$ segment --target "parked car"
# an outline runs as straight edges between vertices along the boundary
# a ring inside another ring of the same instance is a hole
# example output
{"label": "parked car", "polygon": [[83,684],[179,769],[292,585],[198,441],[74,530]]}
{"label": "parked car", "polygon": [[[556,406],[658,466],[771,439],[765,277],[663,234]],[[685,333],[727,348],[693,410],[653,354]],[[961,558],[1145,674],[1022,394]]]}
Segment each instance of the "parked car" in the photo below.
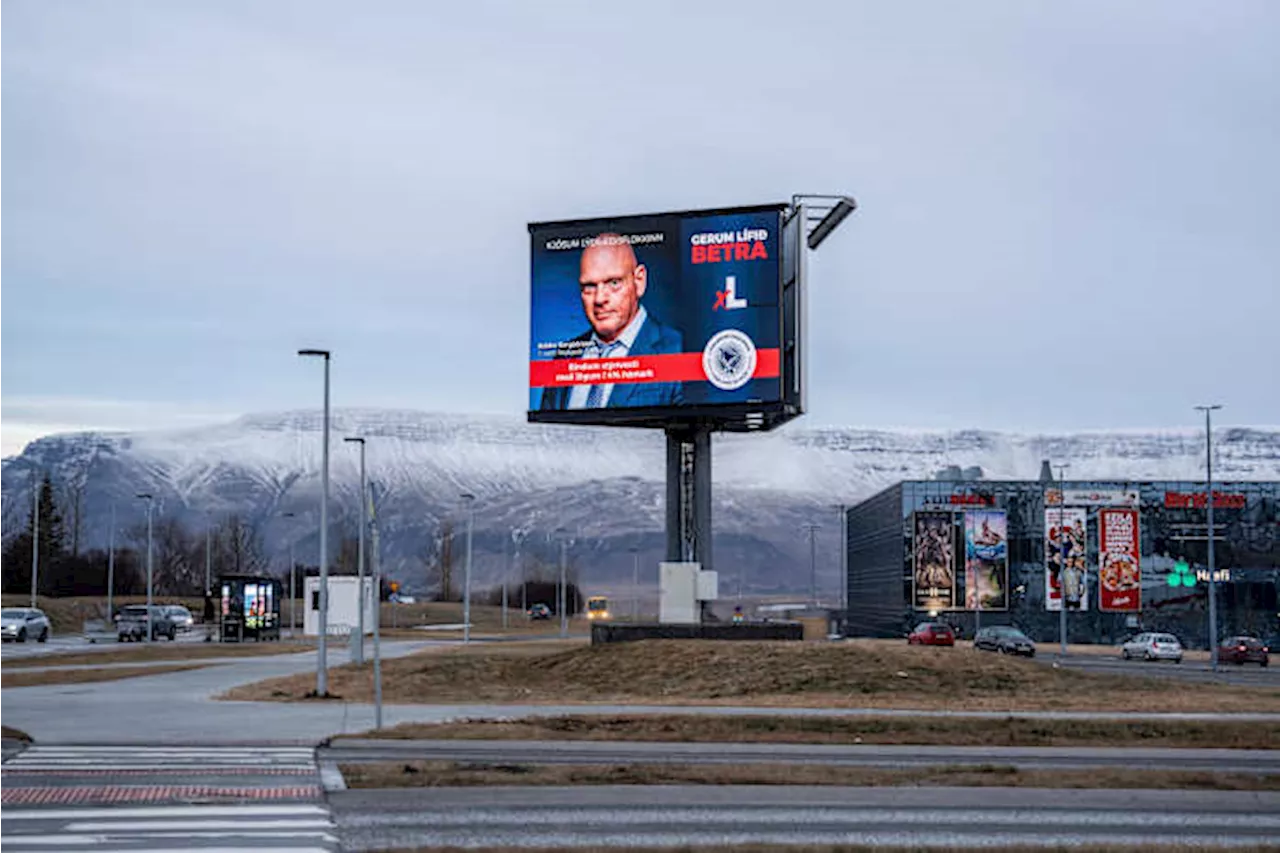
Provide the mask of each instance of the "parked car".
{"label": "parked car", "polygon": [[1183,648],[1175,635],[1165,633],[1143,632],[1122,644],[1122,657],[1126,660],[1140,658],[1148,661],[1171,660],[1176,663],[1181,663],[1183,656]]}
{"label": "parked car", "polygon": [[194,623],[193,616],[185,606],[179,605],[169,605],[164,608],[170,618],[174,623],[177,631],[185,633],[192,631]]}
{"label": "parked car", "polygon": [[909,645],[955,646],[955,632],[951,626],[941,622],[922,622],[917,625],[907,637]]}
{"label": "parked car", "polygon": [[1218,649],[1218,658],[1220,662],[1241,665],[1248,663],[1257,663],[1264,667],[1269,666],[1269,646],[1257,638],[1246,636],[1234,636],[1224,640]]}
{"label": "parked car", "polygon": [[1034,657],[1036,652],[1035,644],[1028,636],[1016,627],[1008,626],[990,626],[979,629],[974,638],[974,649],[992,651],[1004,654],[1013,654],[1030,657]]}
{"label": "parked car", "polygon": [[531,620],[550,620],[552,614],[550,609],[546,604],[540,603],[536,603],[529,608],[528,615]]}
{"label": "parked car", "polygon": [[163,606],[130,605],[122,608],[116,617],[116,628],[118,642],[146,640],[148,633],[148,620],[154,625],[153,638],[158,639],[162,637],[171,641],[176,638],[177,626],[168,613],[168,608]]}
{"label": "parked car", "polygon": [[4,608],[0,613],[0,636],[6,641],[26,642],[31,637],[42,643],[46,642],[51,632],[51,624],[43,611],[35,608]]}

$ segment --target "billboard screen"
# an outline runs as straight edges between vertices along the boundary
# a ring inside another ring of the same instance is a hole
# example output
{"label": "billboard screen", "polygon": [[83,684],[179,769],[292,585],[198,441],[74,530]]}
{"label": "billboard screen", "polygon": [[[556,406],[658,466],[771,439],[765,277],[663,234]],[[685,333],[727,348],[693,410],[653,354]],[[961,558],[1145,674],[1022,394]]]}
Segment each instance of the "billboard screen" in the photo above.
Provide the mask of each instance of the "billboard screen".
{"label": "billboard screen", "polygon": [[666,214],[531,225],[531,328],[529,382],[529,419],[581,423],[635,423],[644,419],[731,407],[769,409],[787,401],[782,302],[784,205]]}
{"label": "billboard screen", "polygon": [[[1062,584],[1065,579],[1067,610],[1088,610],[1086,531],[1087,509],[1079,507],[1060,507],[1045,510],[1045,598],[1047,611],[1060,611],[1062,604]],[[1065,547],[1065,567],[1063,561]]]}
{"label": "billboard screen", "polygon": [[945,610],[954,608],[956,580],[954,550],[953,515],[949,512],[925,512],[914,513],[913,561],[913,596],[915,610]]}
{"label": "billboard screen", "polygon": [[977,510],[965,512],[965,575],[966,609],[1008,610],[1008,563],[1007,518],[1003,510]]}
{"label": "billboard screen", "polygon": [[1099,610],[1111,612],[1136,612],[1141,610],[1141,588],[1139,524],[1138,511],[1129,509],[1102,509],[1098,515],[1099,564]]}

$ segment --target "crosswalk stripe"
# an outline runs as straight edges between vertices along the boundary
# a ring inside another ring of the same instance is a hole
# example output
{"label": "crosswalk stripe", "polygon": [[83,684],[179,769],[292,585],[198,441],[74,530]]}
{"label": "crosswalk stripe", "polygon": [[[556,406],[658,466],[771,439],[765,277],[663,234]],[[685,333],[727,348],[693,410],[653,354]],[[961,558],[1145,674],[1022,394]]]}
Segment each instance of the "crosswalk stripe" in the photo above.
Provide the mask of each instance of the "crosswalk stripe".
{"label": "crosswalk stripe", "polygon": [[37,811],[19,811],[4,814],[5,820],[60,820],[117,818],[132,819],[188,817],[203,818],[235,816],[253,818],[272,816],[313,816],[328,815],[328,808],[318,804],[247,804],[243,805],[190,805],[113,808],[44,809]]}

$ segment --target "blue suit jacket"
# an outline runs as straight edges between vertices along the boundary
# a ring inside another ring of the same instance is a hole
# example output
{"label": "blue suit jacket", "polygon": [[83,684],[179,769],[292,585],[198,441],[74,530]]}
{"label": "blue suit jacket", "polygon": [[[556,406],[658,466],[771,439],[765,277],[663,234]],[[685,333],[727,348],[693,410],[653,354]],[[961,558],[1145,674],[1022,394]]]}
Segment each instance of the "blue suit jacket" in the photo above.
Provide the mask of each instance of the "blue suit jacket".
{"label": "blue suit jacket", "polygon": [[[606,408],[630,408],[677,405],[683,402],[682,383],[614,383]],[[679,353],[684,352],[682,338],[679,332],[660,323],[650,313],[641,327],[627,356],[638,356]],[[540,411],[567,411],[573,386],[544,388],[539,406]],[[582,350],[565,348],[564,353],[557,353],[557,358],[571,358]],[[573,340],[578,341],[590,340],[592,332],[588,331]]]}

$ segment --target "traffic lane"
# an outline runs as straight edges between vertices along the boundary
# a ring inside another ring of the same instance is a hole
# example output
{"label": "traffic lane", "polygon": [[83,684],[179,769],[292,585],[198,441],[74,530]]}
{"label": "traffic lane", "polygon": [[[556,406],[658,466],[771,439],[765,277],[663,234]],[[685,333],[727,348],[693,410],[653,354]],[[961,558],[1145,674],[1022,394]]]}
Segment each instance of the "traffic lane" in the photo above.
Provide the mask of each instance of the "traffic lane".
{"label": "traffic lane", "polygon": [[998,765],[1041,770],[1120,767],[1162,770],[1280,774],[1280,750],[1057,747],[932,746],[918,745],[833,745],[825,744],[474,740],[394,741],[362,739],[338,741],[317,751],[319,760],[338,763],[362,763],[413,760],[437,760],[485,763],[556,764],[704,764],[708,765],[774,763],[843,766],[893,767],[970,766]]}
{"label": "traffic lane", "polygon": [[[100,640],[92,642],[79,635],[50,636],[46,643],[30,642],[20,643],[9,641],[0,645],[0,661],[25,659],[29,658],[71,653],[103,652],[136,645],[131,643],[120,643],[114,638]],[[204,642],[204,632],[179,633],[173,642],[180,644]],[[155,643],[168,645],[170,641],[166,639],[158,639]]]}
{"label": "traffic lane", "polygon": [[1231,664],[1220,664],[1218,672],[1213,672],[1210,664],[1185,661],[1180,664],[1134,660],[1126,661],[1119,657],[1084,656],[1067,658],[1059,660],[1045,656],[1041,661],[1051,665],[1055,663],[1061,666],[1093,673],[1135,675],[1146,677],[1178,679],[1190,681],[1228,684],[1234,686],[1280,687],[1280,670],[1261,667],[1257,664],[1242,666]]}
{"label": "traffic lane", "polygon": [[980,846],[1054,843],[1058,845],[1099,844],[1130,846],[1161,844],[1280,844],[1280,794],[1268,792],[1053,790],[1006,788],[857,788],[786,786],[597,786],[573,787],[399,789],[331,792],[328,803],[347,851],[443,846],[641,847],[687,845],[788,844],[942,845]]}

